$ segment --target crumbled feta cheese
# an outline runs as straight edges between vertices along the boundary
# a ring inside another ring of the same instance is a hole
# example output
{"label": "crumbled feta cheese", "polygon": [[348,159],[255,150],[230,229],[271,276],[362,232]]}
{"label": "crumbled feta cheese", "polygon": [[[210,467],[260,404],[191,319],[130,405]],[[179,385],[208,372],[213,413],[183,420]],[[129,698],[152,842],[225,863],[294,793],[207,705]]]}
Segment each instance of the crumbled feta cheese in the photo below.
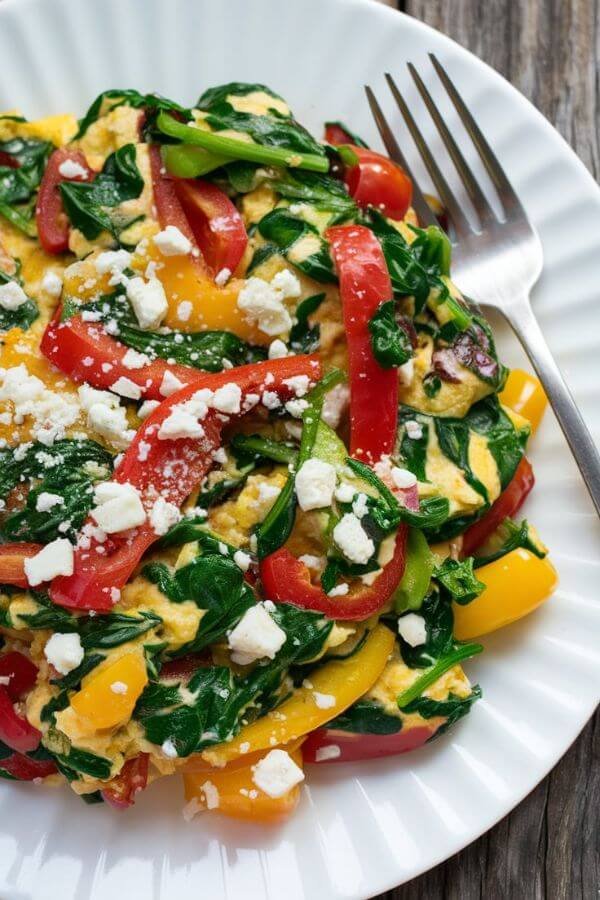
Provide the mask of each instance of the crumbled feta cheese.
{"label": "crumbled feta cheese", "polygon": [[177,316],[179,320],[183,322],[188,321],[191,315],[193,307],[191,301],[184,300],[179,303],[177,309]]}
{"label": "crumbled feta cheese", "polygon": [[333,531],[333,539],[345,557],[350,561],[357,564],[366,564],[375,552],[374,543],[364,530],[359,519],[352,513],[346,513],[335,527]]}
{"label": "crumbled feta cheese", "polygon": [[197,416],[193,414],[185,409],[185,404],[174,406],[170,414],[162,423],[158,432],[158,436],[159,440],[174,440],[186,438],[200,438],[204,436],[204,427],[197,421]]}
{"label": "crumbled feta cheese", "polygon": [[295,481],[295,489],[299,505],[304,512],[325,507],[331,505],[336,483],[336,471],[333,465],[316,458],[305,461],[296,474]]}
{"label": "crumbled feta cheese", "polygon": [[50,270],[45,273],[41,283],[42,290],[46,292],[50,297],[56,298],[61,295],[63,282],[61,277],[55,272]]}
{"label": "crumbled feta cheese", "polygon": [[225,267],[219,271],[215,277],[215,284],[219,287],[223,287],[228,281],[232,273],[230,269]]}
{"label": "crumbled feta cheese", "polygon": [[153,237],[153,241],[162,255],[167,257],[187,254],[191,252],[192,246],[191,242],[175,225],[169,225]]}
{"label": "crumbled feta cheese", "polygon": [[334,695],[322,693],[317,691],[313,691],[313,697],[318,708],[323,709],[328,709],[333,707],[336,703],[336,699]]}
{"label": "crumbled feta cheese", "polygon": [[298,375],[287,379],[283,380],[283,384],[289,387],[297,397],[302,397],[307,393],[310,386],[310,380],[308,376],[304,375]]}
{"label": "crumbled feta cheese", "polygon": [[295,418],[302,418],[303,413],[308,407],[308,401],[301,399],[294,399],[296,400],[291,400],[285,403],[285,408],[288,413]]}
{"label": "crumbled feta cheese", "polygon": [[414,376],[414,358],[411,358],[405,363],[398,367],[398,372],[400,383],[406,386],[410,385],[412,383]]}
{"label": "crumbled feta cheese", "polygon": [[56,439],[64,438],[68,427],[74,424],[81,412],[80,406],[75,398],[48,389],[40,379],[28,372],[24,364],[0,371],[0,401],[11,401],[14,405],[14,424],[21,424],[26,418],[31,419],[31,432],[33,438],[48,446],[52,445]]}
{"label": "crumbled feta cheese", "polygon": [[252,778],[255,785],[266,794],[273,798],[278,798],[288,793],[291,789],[304,780],[304,774],[302,770],[292,759],[286,751],[279,749],[272,750],[254,766]]}
{"label": "crumbled feta cheese", "polygon": [[110,387],[111,391],[129,399],[137,400],[141,399],[142,391],[138,385],[128,378],[124,376],[120,376]]}
{"label": "crumbled feta cheese", "polygon": [[342,416],[345,412],[349,404],[350,392],[347,384],[339,384],[327,393],[323,404],[322,417],[323,421],[332,428],[335,429],[339,426]]}
{"label": "crumbled feta cheese", "polygon": [[341,503],[351,503],[356,493],[356,491],[351,485],[346,482],[342,482],[335,490],[335,498]]}
{"label": "crumbled feta cheese", "polygon": [[101,404],[111,408],[119,408],[119,399],[108,391],[98,390],[86,384],[82,384],[78,389],[79,400],[84,410],[88,413],[92,407],[97,404]]}
{"label": "crumbled feta cheese", "polygon": [[174,743],[172,739],[168,738],[162,743],[161,748],[163,753],[167,758],[172,759],[177,758],[178,754],[177,750]]}
{"label": "crumbled feta cheese", "polygon": [[121,407],[112,408],[103,403],[96,403],[88,410],[88,425],[117,449],[127,449],[136,433],[133,429],[129,429],[125,409]]}
{"label": "crumbled feta cheese", "polygon": [[242,395],[241,388],[236,383],[229,383],[215,390],[212,402],[212,406],[219,411],[228,414],[236,414],[240,412],[241,397]]}
{"label": "crumbled feta cheese", "polygon": [[298,298],[301,293],[301,286],[297,277],[288,269],[283,269],[275,275],[271,281],[271,286],[281,292],[285,298]]}
{"label": "crumbled feta cheese", "polygon": [[237,550],[233,556],[233,560],[238,567],[244,572],[248,571],[250,565],[252,560],[250,555],[241,550]]}
{"label": "crumbled feta cheese", "polygon": [[308,554],[304,554],[297,558],[305,565],[310,569],[314,571],[322,571],[325,567],[326,562],[324,558]]}
{"label": "crumbled feta cheese", "polygon": [[247,279],[239,293],[237,303],[238,307],[244,312],[251,321],[256,322],[259,329],[268,335],[276,336],[290,330],[292,323],[291,317],[283,302],[284,298],[283,292],[262,279],[254,276]]}
{"label": "crumbled feta cheese", "polygon": [[268,357],[270,360],[284,358],[288,356],[288,348],[284,341],[277,339],[270,343],[268,353]]}
{"label": "crumbled feta cheese", "polygon": [[91,516],[105,533],[110,534],[119,532],[140,526],[146,521],[146,513],[137,490],[132,484],[107,481],[96,485],[94,492],[94,498],[96,505],[90,512]]}
{"label": "crumbled feta cheese", "polygon": [[86,168],[76,161],[71,159],[66,159],[59,165],[58,170],[59,174],[64,178],[70,179],[79,178],[87,181],[88,173]]}
{"label": "crumbled feta cheese", "polygon": [[153,505],[150,514],[150,523],[155,533],[160,536],[164,535],[173,526],[181,519],[181,514],[177,506],[167,501],[163,497],[159,497]]}
{"label": "crumbled feta cheese", "polygon": [[414,486],[417,482],[416,476],[409,470],[393,466],[391,470],[392,481],[397,488],[406,489]]}
{"label": "crumbled feta cheese", "polygon": [[168,309],[167,299],[161,282],[157,278],[146,281],[142,277],[136,276],[127,282],[126,293],[141,328],[151,330],[159,327]]}
{"label": "crumbled feta cheese", "polygon": [[165,370],[159,391],[161,396],[168,397],[185,386],[170,370]]}
{"label": "crumbled feta cheese", "polygon": [[230,633],[228,639],[232,661],[241,665],[246,665],[259,659],[266,657],[272,660],[286,641],[286,634],[274,620],[266,609],[264,604],[259,603],[247,610],[238,624]]}
{"label": "crumbled feta cheese", "polygon": [[32,557],[24,561],[25,574],[29,585],[33,587],[61,575],[72,575],[74,566],[73,547],[67,539],[59,538],[44,546],[42,550]]}
{"label": "crumbled feta cheese", "polygon": [[80,665],[84,657],[84,651],[81,643],[80,636],[76,633],[54,633],[47,642],[44,648],[44,654],[47,660],[60,674],[65,675],[72,671]]}
{"label": "crumbled feta cheese", "polygon": [[328,593],[328,597],[344,596],[348,594],[349,590],[349,584],[343,582],[338,585],[334,586]]}
{"label": "crumbled feta cheese", "polygon": [[64,505],[64,499],[62,496],[48,492],[43,491],[37,496],[36,503],[36,511],[41,512],[47,512],[57,505]]}
{"label": "crumbled feta cheese", "polygon": [[219,807],[219,794],[218,790],[214,784],[208,780],[200,786],[200,789],[204,794],[207,809],[211,810]]}
{"label": "crumbled feta cheese", "polygon": [[141,420],[145,420],[160,404],[160,402],[155,400],[145,400],[140,406],[138,410],[138,416]]}
{"label": "crumbled feta cheese", "polygon": [[116,277],[121,276],[124,270],[130,266],[132,258],[131,254],[123,249],[115,251],[106,251],[101,253],[94,261],[96,272],[100,275],[110,274]]}
{"label": "crumbled feta cheese", "polygon": [[123,695],[127,694],[128,690],[128,686],[125,682],[121,681],[114,681],[110,686],[111,691],[118,695]]}
{"label": "crumbled feta cheese", "polygon": [[317,749],[315,753],[315,762],[321,762],[339,758],[341,755],[341,749],[339,745],[331,744]]}
{"label": "crumbled feta cheese", "polygon": [[279,408],[281,406],[281,402],[276,392],[266,390],[263,392],[262,399],[262,403],[267,409],[272,410]]}
{"label": "crumbled feta cheese", "polygon": [[405,427],[407,436],[411,439],[418,440],[422,438],[423,434],[422,426],[415,420],[409,420],[405,422]]}
{"label": "crumbled feta cheese", "polygon": [[129,348],[124,355],[121,361],[124,367],[131,370],[139,369],[149,364],[150,363],[150,359],[146,353],[139,352],[132,348]]}
{"label": "crumbled feta cheese", "polygon": [[363,493],[359,493],[354,500],[352,505],[352,509],[355,516],[360,519],[366,515],[368,511],[368,500],[367,495]]}
{"label": "crumbled feta cheese", "polygon": [[423,617],[414,613],[409,613],[398,619],[398,631],[401,637],[412,647],[419,646],[426,643],[427,639],[427,633],[425,621]]}

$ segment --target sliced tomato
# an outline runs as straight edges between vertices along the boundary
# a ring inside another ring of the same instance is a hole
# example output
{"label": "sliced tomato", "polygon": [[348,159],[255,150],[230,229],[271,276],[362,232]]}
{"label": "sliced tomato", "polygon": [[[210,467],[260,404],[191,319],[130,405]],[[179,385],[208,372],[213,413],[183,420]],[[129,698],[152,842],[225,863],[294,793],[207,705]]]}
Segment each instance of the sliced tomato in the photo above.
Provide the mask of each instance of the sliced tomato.
{"label": "sliced tomato", "polygon": [[16,701],[31,690],[35,684],[38,670],[35,664],[23,654],[17,651],[10,651],[0,656],[0,679],[9,678],[8,684],[5,685],[7,693],[12,701]]}
{"label": "sliced tomato", "polygon": [[393,734],[365,734],[325,728],[312,732],[308,737],[302,748],[305,763],[331,763],[350,762],[384,757],[408,752],[421,746],[433,736],[444,720],[440,719],[423,726],[405,728]]}
{"label": "sliced tomato", "polygon": [[[161,425],[170,415],[174,407],[189,400],[201,387],[213,390],[232,382],[240,387],[243,401],[249,394],[260,398],[266,390],[278,393],[283,401],[294,395],[286,380],[303,374],[313,381],[318,381],[321,374],[320,364],[315,356],[297,356],[245,366],[215,374],[205,374],[192,384],[171,395],[148,417],[138,431],[114,475],[115,482],[130,484],[137,489],[148,512],[158,497],[179,507],[201,483],[213,464],[213,455],[220,445],[222,428],[232,419],[211,409],[202,421],[204,435],[201,439],[183,438],[162,441],[158,436]],[[59,605],[71,608],[109,611],[113,604],[114,589],[120,589],[127,581],[144,553],[158,537],[148,520],[139,528],[110,535],[104,542],[85,534],[81,535],[75,554],[73,575],[56,577],[48,590],[52,600]],[[90,518],[84,528],[94,524]],[[242,401],[241,415],[245,411]]]}
{"label": "sliced tomato", "polygon": [[464,532],[462,546],[462,556],[471,556],[487,539],[507,517],[513,517],[521,507],[534,485],[535,480],[532,467],[528,460],[523,456],[510,483],[480,520],[472,525]]}
{"label": "sliced tomato", "polygon": [[412,182],[403,169],[388,158],[372,150],[350,144],[351,149],[358,159],[357,164],[346,168],[344,179],[350,194],[361,208],[374,207],[390,218],[397,220],[403,219],[412,202]]}
{"label": "sliced tomato", "polygon": [[135,803],[136,795],[146,788],[148,780],[149,756],[146,752],[125,762],[119,774],[109,782],[108,786],[101,791],[103,799],[112,806],[119,809],[127,808]]}
{"label": "sliced tomato", "polygon": [[42,548],[42,545],[30,543],[20,543],[19,542],[0,545],[0,584],[9,585],[21,588],[27,588],[28,584],[24,567],[25,560],[37,555]]}
{"label": "sliced tomato", "polygon": [[0,151],[0,166],[12,168],[20,168],[20,163],[15,157],[8,153],[4,151]]}
{"label": "sliced tomato", "polygon": [[197,244],[210,268],[216,274],[223,270],[233,273],[237,267],[247,246],[248,238],[244,224],[239,212],[228,196],[216,186],[206,181],[190,179],[174,179],[175,191],[192,230]]}
{"label": "sliced tomato", "polygon": [[[69,222],[64,210],[59,187],[62,182],[69,181],[90,181],[94,179],[96,173],[89,167],[84,155],[81,151],[60,148],[55,150],[49,158],[39,189],[36,210],[36,220],[38,236],[43,249],[48,253],[55,254],[67,251],[69,238]],[[76,163],[85,170],[85,176],[66,177],[60,173],[60,166],[69,161]]]}
{"label": "sliced tomato", "polygon": [[195,654],[189,654],[183,657],[169,661],[163,665],[160,671],[160,676],[161,680],[180,680],[186,683],[197,670],[211,665],[211,658],[209,652]]}
{"label": "sliced tomato", "polygon": [[15,753],[7,757],[0,759],[0,771],[4,771],[17,780],[26,781],[32,781],[36,779],[47,777],[57,772],[57,767],[52,759],[37,760],[20,753]]}
{"label": "sliced tomato", "polygon": [[329,122],[325,124],[324,138],[325,142],[334,145],[354,144],[354,141],[352,137],[343,127],[340,123],[334,122]]}
{"label": "sliced tomato", "polygon": [[34,750],[38,747],[42,734],[23,717],[16,712],[12,700],[6,687],[0,685],[0,741],[10,748],[20,753],[26,753]]}

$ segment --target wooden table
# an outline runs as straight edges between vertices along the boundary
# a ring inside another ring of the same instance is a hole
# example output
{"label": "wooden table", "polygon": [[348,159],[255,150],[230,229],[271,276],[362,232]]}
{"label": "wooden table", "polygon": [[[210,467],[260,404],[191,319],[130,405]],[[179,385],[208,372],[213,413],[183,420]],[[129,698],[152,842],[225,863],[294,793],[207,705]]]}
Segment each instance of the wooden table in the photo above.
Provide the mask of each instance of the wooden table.
{"label": "wooden table", "polygon": [[[552,772],[512,813],[471,846],[421,877],[382,896],[380,900],[532,900],[543,898],[550,900],[597,900],[600,896],[600,711]],[[600,64],[600,0],[405,0],[383,0],[449,35],[499,71],[536,105],[563,135],[596,178],[600,175]]]}

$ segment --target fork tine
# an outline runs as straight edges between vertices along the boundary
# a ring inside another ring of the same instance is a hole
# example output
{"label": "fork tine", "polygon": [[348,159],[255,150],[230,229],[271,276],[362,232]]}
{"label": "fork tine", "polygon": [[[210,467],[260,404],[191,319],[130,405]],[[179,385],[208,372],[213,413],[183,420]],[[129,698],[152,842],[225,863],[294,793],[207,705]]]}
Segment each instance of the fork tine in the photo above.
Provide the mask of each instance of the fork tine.
{"label": "fork tine", "polygon": [[436,126],[444,144],[459,174],[483,226],[498,221],[493,209],[482,190],[462,152],[453,137],[442,117],[430,93],[418,73],[413,64],[409,62],[407,66],[421,96]]}
{"label": "fork tine", "polygon": [[458,237],[465,236],[473,231],[471,226],[455,197],[429,149],[426,142],[394,80],[390,74],[386,72],[385,76],[392,93],[435,186],[441,201],[449,215]]}
{"label": "fork tine", "polygon": [[518,197],[493,151],[444,68],[434,54],[430,53],[430,59],[440,79],[455,107],[467,132],[471,138],[486,169],[506,209],[510,206],[517,209],[524,214],[523,209]]}
{"label": "fork tine", "polygon": [[370,107],[381,137],[390,158],[399,164],[410,178],[413,186],[413,195],[412,204],[421,225],[427,226],[438,224],[411,170],[409,165],[390,128],[378,102],[369,86],[365,86],[365,90]]}

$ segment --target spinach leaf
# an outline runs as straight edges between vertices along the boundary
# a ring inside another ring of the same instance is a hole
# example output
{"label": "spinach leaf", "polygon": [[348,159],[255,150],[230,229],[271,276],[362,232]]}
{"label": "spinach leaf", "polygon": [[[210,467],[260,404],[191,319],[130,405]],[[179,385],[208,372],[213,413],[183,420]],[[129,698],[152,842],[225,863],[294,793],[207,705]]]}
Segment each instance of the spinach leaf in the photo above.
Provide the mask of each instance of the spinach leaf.
{"label": "spinach leaf", "polygon": [[138,614],[114,613],[97,617],[88,617],[83,620],[79,628],[82,646],[86,651],[93,648],[100,649],[110,649],[136,639],[150,630],[162,624],[162,620],[159,616],[151,612],[143,611]]}
{"label": "spinach leaf", "polygon": [[69,781],[78,780],[80,773],[102,780],[109,779],[111,772],[111,761],[93,753],[71,747],[68,753],[52,753],[60,770]]}
{"label": "spinach leaf", "polygon": [[401,654],[404,661],[410,668],[427,668],[451,651],[454,643],[453,632],[454,617],[449,599],[438,590],[433,590],[423,601],[419,613],[425,620],[427,636],[426,643],[414,647],[410,646],[400,635],[399,639]]}
{"label": "spinach leaf", "polygon": [[292,444],[280,442],[255,434],[251,435],[240,433],[233,437],[231,443],[232,449],[252,458],[256,461],[271,461],[289,465],[296,462],[297,454],[297,448]]}
{"label": "spinach leaf", "polygon": [[[93,481],[80,471],[52,472],[36,487],[29,491],[24,507],[8,516],[0,528],[0,533],[6,541],[25,541],[47,543],[61,537],[74,537],[85,520],[93,502]],[[39,498],[42,493],[50,493],[57,497],[61,497],[61,501],[46,511],[38,511],[36,507]]]}
{"label": "spinach leaf", "polygon": [[100,478],[108,478],[112,470],[112,455],[98,443],[88,440],[63,439],[55,441],[51,447],[38,442],[33,442],[24,449],[20,446],[18,454],[13,447],[0,449],[0,498],[5,500],[14,487],[28,479],[44,478],[51,471],[55,469],[57,473],[78,469]]}
{"label": "spinach leaf", "polygon": [[383,368],[391,368],[403,365],[412,357],[412,346],[410,338],[406,331],[399,326],[395,318],[395,303],[391,300],[381,304],[370,320],[368,325],[371,336],[371,345],[373,353],[376,359]]}
{"label": "spinach leaf", "polygon": [[61,607],[55,605],[45,593],[32,590],[30,595],[37,605],[38,609],[32,613],[19,613],[18,619],[26,624],[27,628],[34,630],[43,630],[47,629],[63,633],[77,632],[77,618]]}
{"label": "spinach leaf", "polygon": [[482,547],[477,549],[477,555],[473,562],[475,569],[501,558],[517,548],[523,548],[540,558],[544,558],[547,554],[547,549],[540,540],[536,533],[525,519],[519,525],[509,518],[506,518]]}
{"label": "spinach leaf", "polygon": [[[428,483],[426,470],[427,456],[427,449],[429,441],[429,429],[432,422],[431,418],[418,413],[413,409],[401,405],[399,409],[399,416],[400,454],[406,466],[416,477],[419,482]],[[421,426],[421,436],[416,438],[408,435],[405,426],[407,421],[415,421]]]}
{"label": "spinach leaf", "polygon": [[529,425],[518,430],[508,415],[504,412],[496,395],[490,395],[472,406],[465,419],[469,427],[475,432],[485,437],[490,451],[497,464],[502,491],[506,488],[511,480],[522,457],[526,443],[530,433]]}
{"label": "spinach leaf", "polygon": [[102,231],[108,231],[117,241],[121,232],[135,220],[118,213],[118,207],[124,202],[139,197],[144,187],[144,181],[136,162],[136,149],[134,144],[127,144],[116,151],[106,159],[102,172],[91,182],[63,182],[59,185],[65,211],[73,227],[79,229],[87,240],[95,240]]}
{"label": "spinach leaf", "polygon": [[83,678],[107,658],[103,654],[97,653],[85,655],[81,663],[67,674],[58,678],[51,679],[50,683],[59,687],[62,691],[66,691],[74,689],[79,685]]}
{"label": "spinach leaf", "polygon": [[0,142],[0,153],[11,158],[12,165],[0,164],[0,215],[5,217],[11,224],[29,236],[35,236],[36,232],[34,219],[35,211],[35,200],[48,158],[53,149],[52,143],[43,141],[16,137],[4,142]]}
{"label": "spinach leaf", "polygon": [[386,712],[381,705],[373,701],[364,699],[356,702],[343,713],[328,723],[327,729],[340,730],[363,734],[376,734],[385,735],[399,732],[402,727],[402,718],[397,715],[392,715]]}
{"label": "spinach leaf", "polygon": [[297,305],[295,316],[296,320],[290,332],[290,346],[295,352],[306,353],[311,353],[319,347],[320,337],[320,327],[318,323],[311,326],[308,321],[308,317],[314,313],[325,299],[325,293],[320,293],[306,298]]}
{"label": "spinach leaf", "polygon": [[448,419],[439,417],[435,419],[435,426],[438,442],[442,453],[463,471],[466,482],[488,503],[488,492],[486,487],[474,474],[471,468],[469,458],[470,431],[469,423],[466,419]]}
{"label": "spinach leaf", "polygon": [[474,560],[472,556],[460,561],[448,557],[434,572],[434,576],[450,595],[453,601],[461,605],[466,605],[478,597],[486,586],[476,578],[473,569]]}
{"label": "spinach leaf", "polygon": [[[6,309],[0,306],[0,333],[5,332],[14,327],[20,328],[26,331],[30,326],[39,316],[39,311],[36,303],[32,298],[28,297],[28,299],[14,310]],[[0,285],[4,285],[12,282],[19,284],[19,280],[15,277],[9,275],[0,269]],[[0,172],[0,183],[2,177]]]}
{"label": "spinach leaf", "polygon": [[93,102],[85,114],[79,121],[79,128],[74,140],[82,138],[93,123],[100,117],[106,115],[118,106],[126,105],[138,109],[144,109],[150,113],[155,113],[160,110],[173,111],[177,113],[185,119],[189,119],[191,115],[190,111],[172,101],[157,94],[142,94],[135,90],[129,89],[113,89],[102,92]]}
{"label": "spinach leaf", "polygon": [[408,688],[398,696],[397,701],[399,708],[404,710],[406,706],[418,697],[430,686],[457,664],[483,651],[482,645],[474,643],[457,643],[443,656],[438,659],[428,668],[424,670],[422,675]]}
{"label": "spinach leaf", "polygon": [[286,208],[278,207],[262,218],[258,225],[259,232],[268,241],[275,245],[284,255],[288,262],[305,274],[320,283],[337,283],[337,279],[327,243],[319,234],[314,226],[300,217],[292,214]]}
{"label": "spinach leaf", "polygon": [[265,243],[255,249],[247,271],[248,276],[253,273],[258,269],[273,256],[279,254],[279,249],[275,244],[269,243]]}
{"label": "spinach leaf", "polygon": [[336,222],[343,221],[354,217],[359,213],[355,202],[350,196],[343,182],[326,174],[302,170],[276,169],[273,177],[266,179],[279,195],[289,200],[307,203],[319,211],[331,211]]}
{"label": "spinach leaf", "polygon": [[465,697],[459,697],[451,692],[445,701],[436,701],[430,698],[418,697],[404,706],[402,711],[408,714],[417,713],[426,719],[442,716],[447,720],[436,732],[434,736],[439,736],[445,732],[469,712],[474,702],[481,698],[482,693],[479,685],[474,685],[469,695]]}

